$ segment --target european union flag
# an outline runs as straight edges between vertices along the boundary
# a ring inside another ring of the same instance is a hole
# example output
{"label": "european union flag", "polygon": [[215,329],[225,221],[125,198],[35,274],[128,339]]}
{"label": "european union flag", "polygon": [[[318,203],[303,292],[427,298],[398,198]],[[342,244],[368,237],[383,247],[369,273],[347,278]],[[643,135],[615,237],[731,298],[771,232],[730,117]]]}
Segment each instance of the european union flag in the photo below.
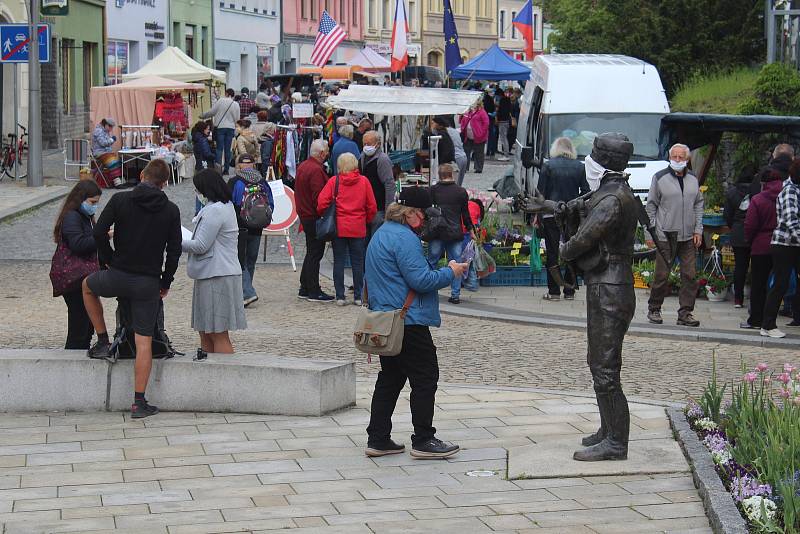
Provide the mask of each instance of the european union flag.
{"label": "european union flag", "polygon": [[444,17],[443,21],[445,40],[445,71],[447,75],[455,68],[462,64],[461,56],[458,41],[458,34],[454,19],[450,0],[444,0]]}

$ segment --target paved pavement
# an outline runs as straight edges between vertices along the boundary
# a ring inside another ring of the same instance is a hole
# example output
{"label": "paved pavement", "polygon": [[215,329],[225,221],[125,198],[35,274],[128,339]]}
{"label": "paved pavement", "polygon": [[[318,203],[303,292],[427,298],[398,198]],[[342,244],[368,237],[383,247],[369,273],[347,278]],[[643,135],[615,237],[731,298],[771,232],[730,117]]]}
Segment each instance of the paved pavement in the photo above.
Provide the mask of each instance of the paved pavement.
{"label": "paved pavement", "polygon": [[[357,407],[320,418],[226,414],[165,413],[137,422],[120,413],[65,413],[0,415],[0,530],[6,534],[43,532],[188,533],[235,532],[361,533],[498,532],[537,533],[712,532],[685,462],[664,474],[654,475],[536,478],[506,481],[507,448],[567,440],[577,445],[579,436],[597,426],[596,408],[583,398],[522,391],[446,386],[439,390],[435,420],[440,438],[460,442],[463,452],[445,461],[415,461],[405,454],[369,460],[363,453],[372,383],[359,382]],[[633,404],[632,411],[632,449],[652,435],[670,436],[663,408]],[[408,444],[411,430],[407,391],[403,392],[396,412],[394,438]],[[660,467],[659,458],[651,459],[654,471]],[[610,469],[623,462],[605,462]]]}

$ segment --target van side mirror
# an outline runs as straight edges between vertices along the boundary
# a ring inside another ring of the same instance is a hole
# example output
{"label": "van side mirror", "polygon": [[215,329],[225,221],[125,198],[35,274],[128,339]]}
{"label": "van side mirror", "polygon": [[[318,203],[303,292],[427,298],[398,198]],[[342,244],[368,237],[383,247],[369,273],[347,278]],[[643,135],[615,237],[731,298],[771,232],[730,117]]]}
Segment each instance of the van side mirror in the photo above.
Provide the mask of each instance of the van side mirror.
{"label": "van side mirror", "polygon": [[534,147],[528,146],[523,146],[521,153],[521,161],[523,166],[527,169],[534,167],[538,167],[542,164],[535,158],[534,151]]}

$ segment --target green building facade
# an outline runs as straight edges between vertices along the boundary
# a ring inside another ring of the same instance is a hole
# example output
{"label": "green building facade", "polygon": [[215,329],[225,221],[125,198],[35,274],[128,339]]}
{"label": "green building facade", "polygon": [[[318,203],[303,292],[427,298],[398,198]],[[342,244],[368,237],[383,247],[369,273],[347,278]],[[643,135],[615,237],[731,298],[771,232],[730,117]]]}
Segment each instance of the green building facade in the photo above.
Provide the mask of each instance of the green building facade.
{"label": "green building facade", "polygon": [[89,98],[91,86],[103,85],[105,70],[105,0],[70,0],[68,17],[45,17],[42,21],[51,24],[51,62],[42,65],[41,76],[43,132],[43,142],[46,148],[62,147],[65,139],[82,138],[89,128]]}
{"label": "green building facade", "polygon": [[211,68],[215,68],[214,51],[214,37],[212,0],[170,0],[170,11],[171,39],[172,45],[179,48],[195,60]]}

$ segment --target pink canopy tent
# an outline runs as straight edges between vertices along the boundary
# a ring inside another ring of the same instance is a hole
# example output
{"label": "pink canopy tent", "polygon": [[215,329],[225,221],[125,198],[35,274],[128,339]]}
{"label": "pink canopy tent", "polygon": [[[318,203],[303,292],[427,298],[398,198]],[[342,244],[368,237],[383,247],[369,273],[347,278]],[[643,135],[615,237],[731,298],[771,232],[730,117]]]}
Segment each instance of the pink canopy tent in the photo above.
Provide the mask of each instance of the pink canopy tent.
{"label": "pink canopy tent", "polygon": [[162,92],[204,91],[206,87],[201,84],[186,83],[156,76],[147,76],[116,85],[90,88],[90,118],[92,125],[96,125],[104,118],[112,118],[116,120],[118,126],[123,124],[136,125],[148,125],[152,123],[155,108],[157,93]]}

